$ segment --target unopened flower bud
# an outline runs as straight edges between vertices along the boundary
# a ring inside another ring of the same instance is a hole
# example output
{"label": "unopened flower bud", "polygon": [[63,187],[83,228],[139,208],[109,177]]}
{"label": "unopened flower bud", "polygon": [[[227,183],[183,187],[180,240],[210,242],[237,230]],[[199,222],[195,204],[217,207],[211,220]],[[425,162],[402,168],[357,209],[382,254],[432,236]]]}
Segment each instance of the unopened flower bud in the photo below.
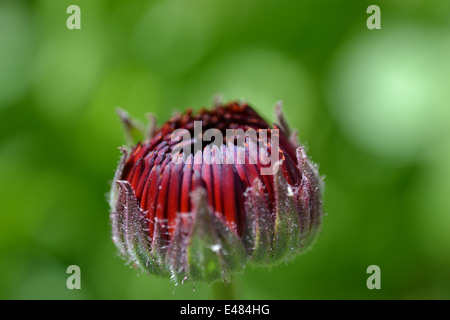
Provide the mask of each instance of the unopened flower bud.
{"label": "unopened flower bud", "polygon": [[[287,260],[308,248],[316,237],[320,228],[322,216],[321,195],[321,181],[316,168],[309,160],[303,147],[297,142],[296,133],[291,133],[283,116],[280,103],[276,108],[277,123],[271,127],[248,104],[231,103],[217,106],[211,110],[202,110],[194,114],[191,110],[175,116],[159,128],[148,130],[143,141],[131,148],[121,148],[123,154],[113,182],[110,199],[113,239],[122,257],[132,265],[153,274],[170,277],[177,283],[187,280],[211,282],[228,280],[232,274],[240,272],[249,263],[267,265]],[[137,128],[122,110],[120,115],[129,133]]]}

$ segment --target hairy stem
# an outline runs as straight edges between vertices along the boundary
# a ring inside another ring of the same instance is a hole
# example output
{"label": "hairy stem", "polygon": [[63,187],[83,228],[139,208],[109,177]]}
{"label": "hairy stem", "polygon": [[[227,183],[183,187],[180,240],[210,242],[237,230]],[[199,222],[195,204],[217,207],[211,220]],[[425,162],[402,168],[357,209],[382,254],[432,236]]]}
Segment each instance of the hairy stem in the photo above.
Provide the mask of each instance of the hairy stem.
{"label": "hairy stem", "polygon": [[235,292],[235,288],[232,280],[231,282],[225,283],[221,282],[217,282],[212,285],[212,290],[214,299],[217,300],[232,300],[236,299]]}

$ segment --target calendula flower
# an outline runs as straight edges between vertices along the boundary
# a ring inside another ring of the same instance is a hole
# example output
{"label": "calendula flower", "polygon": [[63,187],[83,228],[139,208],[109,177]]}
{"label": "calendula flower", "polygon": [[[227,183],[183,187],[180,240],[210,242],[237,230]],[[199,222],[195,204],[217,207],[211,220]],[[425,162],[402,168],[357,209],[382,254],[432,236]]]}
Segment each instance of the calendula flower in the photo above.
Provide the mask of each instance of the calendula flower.
{"label": "calendula flower", "polygon": [[[320,228],[322,216],[321,195],[321,181],[316,168],[307,157],[304,147],[299,144],[295,132],[291,132],[282,113],[280,103],[276,108],[277,123],[271,126],[247,104],[234,102],[224,105],[217,105],[211,110],[203,109],[196,113],[191,110],[176,115],[159,128],[147,130],[145,139],[132,147],[121,148],[123,154],[112,185],[110,201],[113,239],[122,256],[134,266],[153,274],[170,277],[177,283],[187,280],[211,282],[228,280],[232,274],[242,271],[247,263],[268,265],[287,260],[308,248],[316,237]],[[140,128],[120,110],[121,118],[130,136]]]}

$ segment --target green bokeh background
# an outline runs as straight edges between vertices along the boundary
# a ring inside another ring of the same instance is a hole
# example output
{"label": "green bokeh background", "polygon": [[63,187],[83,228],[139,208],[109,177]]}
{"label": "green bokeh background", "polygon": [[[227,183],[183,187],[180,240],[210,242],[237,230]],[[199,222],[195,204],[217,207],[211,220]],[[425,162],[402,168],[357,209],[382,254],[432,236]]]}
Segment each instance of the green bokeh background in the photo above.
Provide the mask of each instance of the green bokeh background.
{"label": "green bokeh background", "polygon": [[[313,249],[290,262],[269,269],[248,267],[236,280],[236,297],[244,299],[450,299],[450,2],[446,0],[334,1],[190,0],[130,1],[46,0],[34,1],[0,0],[0,299],[208,299],[213,297],[209,286],[189,283],[175,288],[169,280],[138,274],[117,257],[111,237],[106,197],[120,154],[117,148],[126,141],[114,109],[120,106],[142,121],[146,112],[153,112],[162,123],[176,110],[192,107],[211,106],[214,95],[221,94],[225,100],[242,99],[253,105],[269,120],[273,121],[273,106],[280,99],[291,126],[299,129],[300,138],[325,177],[324,209],[326,213],[321,234]],[[366,7],[375,3],[381,7],[381,30],[368,30]],[[72,3],[81,7],[81,30],[68,30],[66,8]],[[381,291],[366,288],[367,267],[374,264],[381,268]],[[68,290],[66,269],[70,264],[81,267],[81,290]]]}

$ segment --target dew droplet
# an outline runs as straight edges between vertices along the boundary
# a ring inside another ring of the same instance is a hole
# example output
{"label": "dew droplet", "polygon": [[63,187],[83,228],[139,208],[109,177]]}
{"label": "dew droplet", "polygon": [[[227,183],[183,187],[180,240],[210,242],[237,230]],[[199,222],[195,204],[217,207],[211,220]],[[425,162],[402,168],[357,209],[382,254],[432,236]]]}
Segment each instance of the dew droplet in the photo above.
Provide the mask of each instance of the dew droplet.
{"label": "dew droplet", "polygon": [[289,197],[293,197],[294,195],[293,191],[291,187],[291,186],[288,185],[287,190],[287,194]]}

